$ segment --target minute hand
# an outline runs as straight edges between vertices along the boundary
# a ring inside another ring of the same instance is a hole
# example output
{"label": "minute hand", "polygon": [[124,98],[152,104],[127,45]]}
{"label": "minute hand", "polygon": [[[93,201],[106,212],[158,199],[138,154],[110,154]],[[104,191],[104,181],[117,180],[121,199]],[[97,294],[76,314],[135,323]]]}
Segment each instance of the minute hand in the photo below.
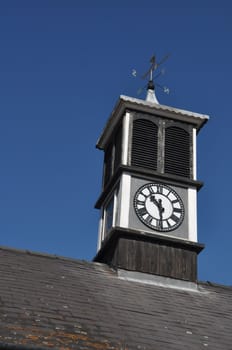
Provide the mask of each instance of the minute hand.
{"label": "minute hand", "polygon": [[164,211],[164,209],[162,205],[162,199],[159,199],[157,202],[157,198],[156,200],[155,196],[151,196],[151,202],[155,204],[157,207],[159,211],[161,221],[162,219],[162,215]]}

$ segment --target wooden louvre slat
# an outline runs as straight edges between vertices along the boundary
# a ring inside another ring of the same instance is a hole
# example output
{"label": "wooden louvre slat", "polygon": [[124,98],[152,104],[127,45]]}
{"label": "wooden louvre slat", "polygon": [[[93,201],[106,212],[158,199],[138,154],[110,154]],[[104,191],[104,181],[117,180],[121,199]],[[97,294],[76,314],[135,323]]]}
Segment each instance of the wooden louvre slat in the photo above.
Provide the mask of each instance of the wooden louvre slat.
{"label": "wooden louvre slat", "polygon": [[122,129],[123,128],[119,127],[116,133],[115,138],[115,151],[114,168],[114,173],[118,167],[121,163],[122,145]]}
{"label": "wooden louvre slat", "polygon": [[173,126],[174,127],[168,127],[165,131],[165,173],[169,173],[175,175],[186,177],[190,177],[190,136],[188,132],[181,128]]}
{"label": "wooden louvre slat", "polygon": [[104,185],[106,185],[110,179],[112,174],[112,144],[110,144],[107,149],[105,153],[104,162]]}
{"label": "wooden louvre slat", "polygon": [[158,129],[156,125],[152,122],[146,119],[136,119],[133,123],[132,149],[131,160],[131,165],[136,166],[157,170],[157,137]]}

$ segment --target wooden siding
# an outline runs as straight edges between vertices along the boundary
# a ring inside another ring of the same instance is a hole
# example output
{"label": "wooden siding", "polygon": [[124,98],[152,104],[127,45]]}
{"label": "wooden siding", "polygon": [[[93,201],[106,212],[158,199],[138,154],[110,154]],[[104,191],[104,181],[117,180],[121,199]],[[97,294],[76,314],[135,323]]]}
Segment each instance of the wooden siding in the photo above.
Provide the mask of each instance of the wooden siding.
{"label": "wooden siding", "polygon": [[115,267],[128,270],[159,275],[193,282],[197,280],[197,254],[203,249],[202,245],[196,243],[179,241],[178,239],[164,237],[148,234],[139,234],[129,231],[118,230],[113,231],[106,243],[98,254],[95,260],[97,261],[106,263]]}

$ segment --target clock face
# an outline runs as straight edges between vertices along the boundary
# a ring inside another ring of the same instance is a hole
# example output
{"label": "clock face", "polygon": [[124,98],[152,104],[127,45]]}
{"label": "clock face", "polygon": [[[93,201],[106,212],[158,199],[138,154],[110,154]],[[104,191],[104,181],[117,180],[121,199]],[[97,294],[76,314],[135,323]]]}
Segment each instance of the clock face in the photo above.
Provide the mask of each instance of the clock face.
{"label": "clock face", "polygon": [[149,183],[141,187],[136,193],[134,199],[134,207],[137,215],[140,220],[147,226],[157,231],[161,231],[161,232],[174,230],[182,223],[184,216],[184,206],[182,201],[180,197],[173,189],[168,186],[160,184],[153,183]]}

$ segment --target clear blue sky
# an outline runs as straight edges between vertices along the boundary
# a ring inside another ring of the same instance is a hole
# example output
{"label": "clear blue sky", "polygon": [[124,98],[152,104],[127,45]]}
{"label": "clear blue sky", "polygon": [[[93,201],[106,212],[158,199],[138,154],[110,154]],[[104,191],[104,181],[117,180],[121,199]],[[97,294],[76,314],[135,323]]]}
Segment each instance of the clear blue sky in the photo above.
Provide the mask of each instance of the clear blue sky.
{"label": "clear blue sky", "polygon": [[199,241],[206,244],[206,248],[199,258],[199,279],[232,285],[231,267],[232,263],[232,202],[232,158],[231,153],[232,143],[231,130],[232,126],[231,99],[232,63],[232,2],[228,0],[166,1],[132,1],[32,0],[1,0],[0,5],[0,245],[52,253],[89,260],[95,255],[97,239],[99,213],[93,206],[100,192],[102,169],[102,153],[94,148],[96,141],[112,109],[120,94],[137,97],[137,90],[145,83],[130,76],[133,67],[142,73],[147,69],[150,56],[155,52],[161,59],[167,52],[172,54],[165,64],[166,72],[159,82],[170,87],[171,92],[168,96],[157,90],[159,103],[210,115],[212,119],[200,133],[198,139],[198,179],[204,181],[205,185],[198,195],[198,223]]}

